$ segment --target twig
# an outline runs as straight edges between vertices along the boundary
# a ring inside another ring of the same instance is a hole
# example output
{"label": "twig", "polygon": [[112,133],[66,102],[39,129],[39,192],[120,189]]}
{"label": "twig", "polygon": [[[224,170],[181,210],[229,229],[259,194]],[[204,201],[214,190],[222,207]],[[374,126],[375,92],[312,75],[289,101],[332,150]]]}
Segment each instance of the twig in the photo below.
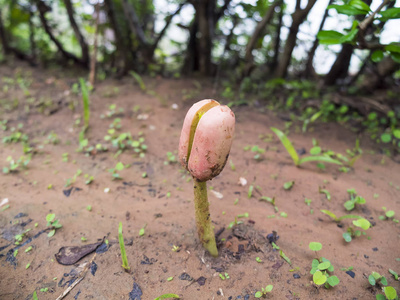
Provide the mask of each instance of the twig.
{"label": "twig", "polygon": [[95,253],[89,263],[87,263],[82,271],[79,275],[77,279],[55,300],[60,300],[64,298],[77,284],[83,280],[87,273],[90,267],[96,256],[96,253]]}
{"label": "twig", "polygon": [[359,24],[359,27],[363,32],[367,27],[373,20],[376,14],[380,12],[384,6],[388,4],[391,1],[389,0],[384,0],[378,8],[370,15]]}

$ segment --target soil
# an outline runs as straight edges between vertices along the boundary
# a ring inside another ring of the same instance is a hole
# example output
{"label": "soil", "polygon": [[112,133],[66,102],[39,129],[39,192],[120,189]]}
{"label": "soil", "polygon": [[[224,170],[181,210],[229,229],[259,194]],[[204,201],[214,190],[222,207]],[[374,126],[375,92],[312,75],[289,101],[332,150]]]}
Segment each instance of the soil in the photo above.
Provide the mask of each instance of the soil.
{"label": "soil", "polygon": [[[79,276],[86,275],[64,299],[153,299],[165,293],[176,293],[183,299],[254,299],[255,292],[272,283],[273,289],[266,299],[374,299],[380,288],[369,286],[368,277],[373,270],[387,277],[389,284],[399,290],[399,284],[388,272],[389,268],[400,273],[399,223],[377,218],[384,213],[382,206],[400,215],[400,165],[374,148],[366,135],[359,136],[363,153],[348,173],[339,172],[337,165],[327,164],[325,170],[319,169],[314,161],[297,168],[280,142],[271,132],[270,127],[284,128],[288,113],[277,113],[266,109],[263,101],[251,107],[243,106],[233,108],[236,118],[236,135],[227,165],[221,174],[208,183],[211,215],[219,243],[219,257],[213,258],[199,245],[194,218],[192,177],[177,163],[168,162],[167,152],[176,153],[182,123],[187,110],[196,101],[206,98],[219,98],[213,91],[213,83],[195,79],[179,79],[143,78],[148,90],[143,92],[132,78],[101,81],[90,96],[90,124],[87,135],[90,145],[108,145],[109,151],[77,152],[82,124],[76,125],[76,120],[82,116],[81,97],[70,91],[80,74],[59,69],[43,70],[11,65],[0,67],[2,80],[0,88],[1,120],[8,120],[7,131],[0,130],[0,138],[10,136],[11,128],[23,124],[22,132],[28,134],[30,146],[35,150],[26,170],[0,175],[0,201],[8,197],[8,203],[1,206],[0,219],[0,299],[31,299],[35,290],[39,299],[57,299]],[[356,134],[342,126],[332,123],[313,125],[306,134],[299,133],[299,124],[292,125],[289,136],[299,153],[312,148],[312,138],[317,139],[322,148],[344,154],[355,146]],[[349,198],[347,191],[351,187],[366,199],[366,204],[357,206],[351,213],[367,218],[374,226],[348,244],[342,236],[352,219],[336,223],[319,211],[326,208],[340,216],[348,214],[343,205]],[[142,158],[129,148],[116,158],[117,149],[103,139],[115,117],[121,118],[121,132],[130,132],[135,139],[142,132],[148,149]],[[330,260],[340,281],[334,288],[317,287],[312,283],[311,262],[316,257],[324,257]],[[101,246],[72,265],[62,265],[54,258],[61,247],[82,246],[97,242]],[[7,157],[12,156],[16,161],[23,153],[23,143],[2,144],[0,150],[1,167],[8,166]],[[118,241],[118,222],[122,223],[130,274],[121,267],[121,253]],[[62,225],[49,239],[46,217],[51,212]],[[271,234],[275,230],[279,237],[275,242],[291,262],[290,266],[270,244]],[[123,179],[112,180],[110,171],[118,162],[131,165],[118,173]],[[245,151],[243,147],[256,145],[266,150],[258,161],[254,159],[255,152]],[[5,80],[20,76],[26,81],[29,92],[23,92],[19,84]],[[323,248],[317,254],[309,249],[309,242],[322,242]],[[275,197],[278,213],[270,203],[258,200],[263,196]],[[116,104],[116,115],[102,118],[112,104]],[[19,246],[15,245],[15,235],[28,229]],[[64,186],[79,169],[83,171],[69,187]],[[248,212],[248,217],[237,218],[238,224],[228,228],[234,217]],[[94,177],[93,183],[85,184],[84,173]],[[283,183],[295,181],[291,190],[284,190]],[[60,142],[53,145],[49,136],[53,132]],[[319,192],[320,188],[330,191],[331,200]],[[248,181],[244,186],[238,183],[241,176]],[[250,185],[255,188],[249,198]],[[305,198],[313,200],[308,207]],[[145,226],[144,236],[138,232]],[[24,252],[31,245],[33,250]]]}

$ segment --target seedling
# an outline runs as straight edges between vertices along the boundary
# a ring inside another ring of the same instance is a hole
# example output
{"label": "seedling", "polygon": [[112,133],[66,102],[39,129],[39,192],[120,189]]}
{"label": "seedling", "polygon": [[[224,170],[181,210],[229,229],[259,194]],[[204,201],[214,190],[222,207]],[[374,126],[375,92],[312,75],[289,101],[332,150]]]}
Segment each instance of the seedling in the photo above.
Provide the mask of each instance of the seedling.
{"label": "seedling", "polygon": [[146,223],[139,231],[139,236],[143,236],[145,233],[145,229],[147,225]]}
{"label": "seedling", "polygon": [[18,172],[20,168],[26,169],[28,164],[29,164],[31,158],[29,157],[22,156],[16,161],[10,156],[7,157],[7,162],[9,162],[9,166],[7,167],[3,167],[3,173],[6,174]]}
{"label": "seedling", "polygon": [[119,223],[118,236],[119,242],[121,254],[122,262],[122,266],[126,272],[129,272],[130,268],[129,266],[125,248],[123,235],[122,231],[123,227],[122,226],[122,222]]}
{"label": "seedling", "polygon": [[174,252],[179,252],[180,248],[179,246],[173,245],[172,250]]}
{"label": "seedling", "polygon": [[283,184],[283,188],[286,190],[289,190],[294,186],[295,182],[296,181],[288,181],[290,182],[286,182]]}
{"label": "seedling", "polygon": [[[325,288],[335,287],[340,281],[338,277],[330,274],[334,271],[334,268],[330,261],[323,257],[319,258],[313,259],[310,274],[313,275],[313,283],[319,286],[324,285]],[[316,253],[322,249],[322,244],[318,242],[310,242],[309,246],[310,250],[315,251]]]}
{"label": "seedling", "polygon": [[165,165],[171,164],[175,164],[177,161],[177,159],[175,155],[171,152],[167,152],[166,157],[167,155],[167,161],[164,162]]}
{"label": "seedling", "polygon": [[398,273],[394,271],[391,269],[390,268],[388,272],[393,275],[393,276],[395,280],[399,281],[399,277]]}
{"label": "seedling", "polygon": [[362,217],[355,215],[344,215],[340,217],[338,217],[332,212],[328,210],[321,210],[321,212],[327,215],[332,218],[335,222],[339,222],[344,219],[359,219]]}
{"label": "seedling", "polygon": [[329,191],[325,189],[322,189],[320,186],[319,188],[319,193],[321,194],[325,194],[327,200],[330,201],[331,199],[331,195]]}
{"label": "seedling", "polygon": [[249,200],[251,198],[253,193],[254,187],[255,186],[251,185],[249,186],[248,195]]}
{"label": "seedling", "polygon": [[344,206],[348,212],[354,209],[356,204],[365,204],[366,202],[366,201],[363,197],[359,196],[356,195],[356,191],[353,189],[348,189],[347,191],[349,194],[351,199],[345,202],[344,205]]}
{"label": "seedling", "polygon": [[369,276],[368,279],[369,282],[372,286],[376,286],[381,287],[383,284],[383,286],[387,286],[388,283],[386,278],[378,273],[373,271]]}
{"label": "seedling", "polygon": [[185,118],[181,134],[179,146],[179,159],[181,163],[192,175],[194,184],[194,195],[196,224],[199,238],[204,247],[212,256],[217,257],[218,253],[210,216],[206,182],[211,179],[220,174],[224,167],[228,158],[235,130],[235,118],[233,112],[226,106],[221,105],[217,102],[213,100],[203,100],[194,104],[189,110]]}
{"label": "seedling", "polygon": [[266,287],[261,289],[261,291],[258,291],[255,293],[255,297],[258,298],[265,297],[266,295],[272,291],[273,287],[273,285],[267,285]]}
{"label": "seedling", "polygon": [[255,154],[253,158],[258,161],[262,159],[262,156],[261,156],[265,151],[266,150],[261,148],[257,145],[253,145],[255,146],[247,146],[243,149],[246,151],[249,150]]}
{"label": "seedling", "polygon": [[388,220],[392,219],[394,223],[399,223],[399,220],[395,219],[394,220],[395,212],[396,211],[391,210],[387,211],[386,207],[382,207],[383,211],[385,211],[385,215],[384,216],[382,215],[378,217],[381,220]]}
{"label": "seedling", "polygon": [[385,294],[377,294],[376,297],[377,300],[398,300],[398,298],[399,300],[396,289],[390,286],[386,286],[388,287],[383,287],[382,289],[384,293]]}
{"label": "seedling", "polygon": [[47,224],[46,226],[50,227],[51,230],[49,231],[48,236],[49,237],[55,236],[54,235],[57,229],[58,229],[62,227],[62,226],[59,222],[59,220],[55,220],[55,214],[48,214],[46,217]]}
{"label": "seedling", "polygon": [[89,126],[90,111],[89,104],[89,94],[87,86],[85,80],[82,78],[80,78],[79,81],[81,89],[82,95],[83,107],[84,123],[84,127],[83,131],[86,131]]}
{"label": "seedling", "polygon": [[22,241],[24,237],[27,232],[31,231],[31,229],[29,228],[27,229],[23,232],[14,236],[15,240],[15,245],[19,245]]}
{"label": "seedling", "polygon": [[167,293],[169,294],[164,294],[154,299],[155,300],[159,300],[171,298],[178,299],[180,299],[179,295],[175,294]]}
{"label": "seedling", "polygon": [[[273,131],[280,140],[287,151],[291,157],[296,167],[298,167],[302,164],[306,162],[315,161],[329,163],[337,164],[338,165],[343,165],[341,164],[343,163],[336,159],[334,159],[330,156],[326,154],[319,155],[313,155],[304,157],[300,159],[295,148],[289,139],[283,132],[276,128],[273,127],[269,128]],[[317,153],[317,151],[318,150],[313,148],[313,153]],[[318,152],[318,154],[320,154],[320,152]]]}
{"label": "seedling", "polygon": [[278,212],[279,209],[278,208],[275,204],[275,197],[271,197],[273,198],[269,197],[263,196],[258,200],[260,201],[264,201],[272,204],[276,212]]}
{"label": "seedling", "polygon": [[[357,237],[363,235],[361,234],[366,235],[365,231],[361,231],[350,226],[347,228],[347,232],[343,233],[343,237],[347,243],[352,241],[352,238]],[[353,222],[352,222],[354,226],[367,230],[371,227],[371,225],[369,221],[363,218],[359,218],[361,219],[353,220]]]}
{"label": "seedling", "polygon": [[118,162],[114,168],[108,170],[112,175],[112,180],[118,179],[122,179],[122,178],[117,171],[120,171],[124,169],[125,167],[122,162]]}

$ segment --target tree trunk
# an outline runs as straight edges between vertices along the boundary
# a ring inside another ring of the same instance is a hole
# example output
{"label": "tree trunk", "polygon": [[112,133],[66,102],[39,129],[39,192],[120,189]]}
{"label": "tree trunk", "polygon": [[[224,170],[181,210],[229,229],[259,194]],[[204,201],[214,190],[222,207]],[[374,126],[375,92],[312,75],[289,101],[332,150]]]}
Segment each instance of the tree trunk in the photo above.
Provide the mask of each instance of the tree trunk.
{"label": "tree trunk", "polygon": [[400,64],[395,62],[394,60],[389,57],[387,57],[377,64],[376,72],[372,73],[366,74],[363,81],[360,86],[361,89],[370,92],[384,85],[384,81],[388,76],[392,75],[395,71],[399,70]]}
{"label": "tree trunk", "polygon": [[199,2],[195,5],[196,13],[198,16],[198,27],[200,36],[198,39],[199,66],[199,70],[201,74],[206,76],[211,75],[212,67],[211,57],[212,47],[212,37],[215,27],[213,14],[215,10],[215,0],[204,0]]}
{"label": "tree trunk", "polygon": [[93,54],[90,63],[90,70],[89,79],[90,85],[94,88],[95,81],[96,75],[96,64],[97,60],[98,40],[98,32],[99,22],[100,6],[99,1],[95,6],[96,17],[95,24],[94,41],[93,50]]}
{"label": "tree trunk", "polygon": [[80,64],[86,68],[88,67],[87,64],[83,63],[78,57],[64,49],[60,41],[57,40],[52,31],[50,26],[49,25],[45,16],[45,14],[51,10],[44,1],[40,0],[35,0],[39,13],[39,16],[43,27],[46,33],[56,46],[58,50],[67,60],[72,60],[76,63]]}
{"label": "tree trunk", "polygon": [[88,45],[77,24],[75,20],[74,13],[73,4],[72,6],[71,0],[64,0],[64,2],[67,12],[70,24],[81,47],[82,56],[81,60],[84,65],[89,66],[89,49]]}
{"label": "tree trunk", "polygon": [[350,63],[354,48],[354,46],[350,44],[344,44],[343,43],[342,48],[330,70],[328,74],[325,76],[324,80],[324,84],[329,86],[330,85],[334,85],[338,79],[343,78],[347,76]]}
{"label": "tree trunk", "polygon": [[253,56],[252,52],[256,46],[256,42],[258,41],[266,27],[270,22],[271,21],[274,14],[275,9],[280,3],[281,5],[281,0],[277,0],[271,4],[268,8],[264,16],[261,21],[257,24],[253,33],[247,45],[245,55],[245,61],[244,76],[248,76],[250,73],[253,66],[254,61],[253,60]]}
{"label": "tree trunk", "polygon": [[271,70],[273,73],[277,65],[279,57],[281,40],[280,37],[282,27],[283,17],[284,8],[281,5],[280,10],[278,16],[278,20],[275,37],[274,44],[274,53],[271,61],[269,65],[270,70]]}
{"label": "tree trunk", "polygon": [[34,16],[31,6],[29,9],[29,29],[30,33],[29,37],[31,49],[31,56],[33,60],[36,60],[36,51],[35,32],[34,25],[32,21],[32,20]]}
{"label": "tree trunk", "polygon": [[3,51],[5,55],[10,54],[11,51],[6,34],[6,32],[3,23],[2,16],[2,12],[0,7],[0,37],[2,44]]}
{"label": "tree trunk", "polygon": [[298,0],[296,5],[296,9],[292,16],[292,23],[288,37],[286,41],[284,51],[282,55],[275,73],[275,77],[282,78],[286,77],[287,72],[290,62],[293,50],[296,44],[297,39],[297,35],[300,26],[306,18],[309,12],[312,8],[316,2],[316,0],[309,0],[306,7],[303,9],[300,8],[300,1]]}
{"label": "tree trunk", "polygon": [[113,0],[104,0],[106,12],[112,29],[114,33],[116,52],[115,50],[116,60],[116,64],[118,72],[117,71],[118,77],[120,77],[126,74],[128,70],[132,65],[133,58],[129,58],[130,49],[129,48],[123,37],[121,28],[118,24],[114,5]]}
{"label": "tree trunk", "polygon": [[[308,56],[305,68],[303,75],[305,78],[309,78],[316,77],[315,68],[314,70],[313,64],[313,60],[315,55],[316,49],[317,49],[319,45],[319,41],[317,37],[316,37],[310,50],[308,54]],[[326,20],[328,16],[328,12],[329,10],[330,9],[326,8],[321,22],[319,28],[318,32],[320,32],[323,28]],[[332,4],[333,0],[329,0],[328,6]]]}

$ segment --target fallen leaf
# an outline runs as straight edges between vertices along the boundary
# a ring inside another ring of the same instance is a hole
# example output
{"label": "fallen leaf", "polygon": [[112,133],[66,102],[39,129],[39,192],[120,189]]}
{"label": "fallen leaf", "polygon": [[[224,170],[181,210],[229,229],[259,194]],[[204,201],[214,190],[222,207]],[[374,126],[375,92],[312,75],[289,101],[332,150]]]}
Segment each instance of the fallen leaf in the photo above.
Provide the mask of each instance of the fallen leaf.
{"label": "fallen leaf", "polygon": [[209,191],[216,197],[216,198],[221,199],[223,198],[223,194],[214,190]]}
{"label": "fallen leaf", "polygon": [[103,240],[97,243],[80,246],[69,246],[60,248],[58,253],[56,254],[55,255],[57,262],[63,265],[70,265],[74,264],[80,260],[80,259],[89,254],[95,251],[103,242]]}

